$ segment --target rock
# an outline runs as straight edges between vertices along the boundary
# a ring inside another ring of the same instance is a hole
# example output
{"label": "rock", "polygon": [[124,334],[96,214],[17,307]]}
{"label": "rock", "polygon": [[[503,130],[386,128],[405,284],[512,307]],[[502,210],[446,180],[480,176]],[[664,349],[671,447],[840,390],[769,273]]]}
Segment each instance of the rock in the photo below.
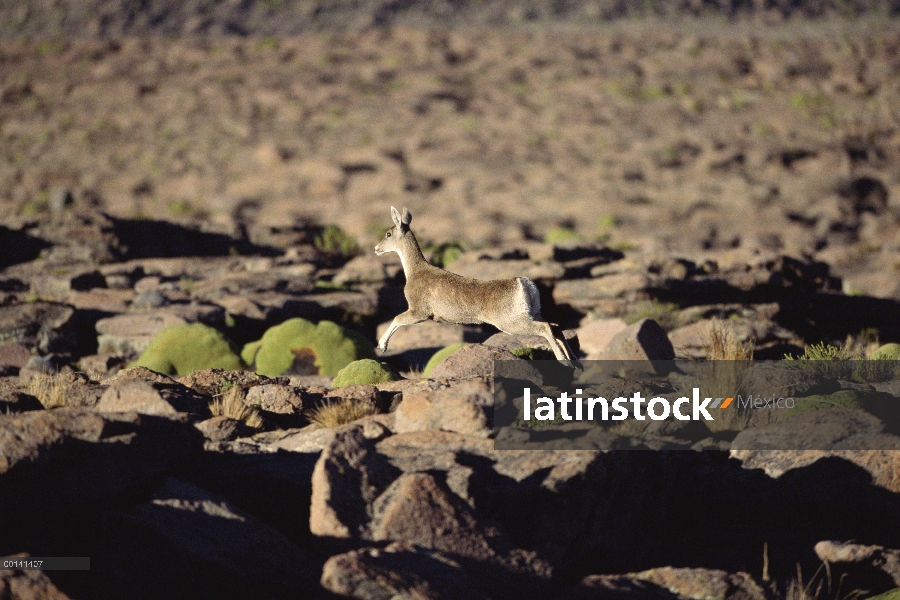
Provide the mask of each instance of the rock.
{"label": "rock", "polygon": [[30,394],[24,392],[13,390],[0,390],[0,414],[4,414],[39,410],[43,410],[44,407],[37,398]]}
{"label": "rock", "polygon": [[[874,485],[894,493],[900,493],[900,461],[895,450],[832,450],[814,449],[804,450],[732,449],[729,456],[741,461],[743,469],[760,469],[772,478],[780,478],[787,473],[812,465],[818,461],[830,457],[836,457],[852,463],[868,472]],[[842,409],[834,409],[830,411],[817,411],[820,412],[834,412]]]}
{"label": "rock", "polygon": [[[170,478],[148,500],[125,511],[107,513],[98,534],[95,571],[100,589],[97,594],[104,597],[245,597],[308,597],[319,586],[311,558],[286,537],[221,497],[189,483]],[[185,576],[186,569],[195,576]]]}
{"label": "rock", "polygon": [[615,334],[601,353],[602,358],[606,360],[673,360],[675,356],[673,347],[665,331],[653,319],[642,319]]}
{"label": "rock", "polygon": [[126,314],[100,319],[96,324],[98,352],[102,354],[121,355],[130,355],[143,352],[158,334],[172,326],[198,322],[206,325],[224,327],[225,310],[215,305],[173,305],[159,310],[145,313]]}
{"label": "rock", "polygon": [[264,384],[251,387],[248,391],[245,400],[248,405],[256,406],[265,411],[280,414],[294,415],[301,414],[304,409],[303,402],[303,395],[300,388],[275,384]]}
{"label": "rock", "polygon": [[450,378],[461,378],[493,375],[493,361],[498,360],[519,360],[516,356],[505,350],[490,347],[480,344],[470,344],[457,351],[434,368],[431,373],[431,378],[437,379]]}
{"label": "rock", "polygon": [[61,408],[50,411],[36,411],[0,416],[0,479],[4,487],[4,510],[0,518],[9,521],[9,515],[16,514],[16,523],[26,532],[29,519],[65,518],[73,509],[112,500],[146,488],[147,484],[195,458],[202,448],[202,436],[190,425],[175,420],[132,413],[100,414],[86,409]]}
{"label": "rock", "polygon": [[622,575],[591,575],[582,580],[577,599],[621,597],[626,590],[639,598],[707,600],[764,600],[768,597],[761,586],[751,575],[742,572],[734,573],[713,569],[660,567],[641,572]]}
{"label": "rock", "polygon": [[134,412],[151,415],[175,415],[180,412],[201,416],[209,416],[208,399],[180,384],[168,384],[137,379],[117,381],[108,388],[95,407],[98,412]]}
{"label": "rock", "polygon": [[583,323],[576,330],[577,336],[581,349],[585,354],[586,360],[592,360],[599,359],[602,351],[613,337],[628,326],[623,320],[616,318],[609,319],[594,319]]}
{"label": "rock", "polygon": [[204,436],[209,442],[217,442],[230,441],[247,435],[251,432],[244,421],[232,419],[223,415],[219,415],[203,421],[196,423],[195,426]]}
{"label": "rock", "polygon": [[60,213],[71,206],[74,201],[71,191],[67,188],[62,186],[55,186],[50,191],[48,197],[48,207],[52,213]]}
{"label": "rock", "polygon": [[[236,385],[246,390],[250,390],[255,386],[263,384],[283,384],[287,381],[283,378],[267,378],[252,371],[242,370],[237,371],[212,368],[196,370],[187,375],[175,378],[175,381],[192,389],[203,395],[212,396],[220,393],[226,388]],[[167,381],[174,381],[166,376]]]}
{"label": "rock", "polygon": [[461,382],[458,386],[431,391],[421,391],[417,393],[405,394],[396,411],[395,432],[400,433],[439,429],[479,437],[489,437],[492,430],[491,416],[493,404],[493,395],[488,385],[482,381]]}
{"label": "rock", "polygon": [[[0,597],[21,600],[68,600],[71,598],[56,587],[42,570],[30,569],[26,570],[0,569]],[[28,555],[22,554],[20,558],[27,559]]]}
{"label": "rock", "polygon": [[99,380],[104,379],[114,374],[117,370],[123,366],[124,361],[119,357],[103,354],[96,354],[81,357],[78,363],[78,369],[94,379]]}
{"label": "rock", "polygon": [[0,344],[0,368],[11,367],[17,371],[23,367],[32,356],[31,351],[21,344],[10,342]]}
{"label": "rock", "polygon": [[795,414],[775,424],[747,429],[739,433],[732,443],[732,451],[765,450],[877,450],[900,449],[900,437],[883,433],[884,425],[876,416],[859,409],[839,407],[825,410],[812,410]]}
{"label": "rock", "polygon": [[485,599],[489,598],[457,563],[442,553],[402,542],[391,543],[383,549],[365,548],[330,557],[324,565],[321,580],[322,586],[334,593],[363,600],[378,600],[386,598],[428,600]]}
{"label": "rock", "polygon": [[813,371],[802,368],[802,365],[796,365],[797,369],[770,363],[754,363],[745,380],[745,389],[765,390],[765,397],[788,398],[797,398],[819,394],[829,394],[839,389],[839,383],[833,379],[827,378]]}
{"label": "rock", "polygon": [[310,513],[310,531],[315,535],[342,538],[366,536],[369,520],[368,508],[399,474],[398,470],[377,457],[373,441],[366,438],[361,426],[355,426],[336,433],[330,444],[323,450],[316,464],[312,479],[312,495]]}
{"label": "rock", "polygon": [[820,541],[815,546],[815,552],[820,559],[827,563],[859,563],[882,570],[893,580],[894,584],[900,587],[900,550],[887,548],[875,545],[865,545],[832,541]]}
{"label": "rock", "polygon": [[403,269],[398,257],[393,259],[388,262],[382,257],[367,253],[353,258],[334,276],[333,282],[340,286],[374,283],[382,283],[396,278]]}
{"label": "rock", "polygon": [[83,291],[106,287],[105,279],[98,270],[83,271],[76,270],[66,274],[42,275],[32,278],[30,283],[31,293],[42,300],[58,302],[65,302],[72,291]]}
{"label": "rock", "polygon": [[503,550],[498,547],[505,544],[495,530],[485,527],[471,507],[445,487],[439,484],[430,473],[406,473],[397,478],[375,501],[373,507],[374,514],[365,537],[377,541],[402,541],[462,556],[483,560],[495,559]]}
{"label": "rock", "polygon": [[[553,353],[546,339],[542,336],[522,335],[512,335],[501,332],[493,335],[482,343],[485,345],[510,351],[523,348],[531,348]],[[577,355],[580,348],[580,343],[576,331],[570,329],[562,331],[563,335],[572,351]],[[553,360],[550,356],[548,359]]]}
{"label": "rock", "polygon": [[77,323],[74,309],[66,305],[40,301],[0,307],[0,342],[9,342],[16,343],[30,350],[36,350],[43,354],[54,352],[67,352],[76,350],[78,346],[77,332]]}
{"label": "rock", "polygon": [[24,366],[20,369],[19,376],[21,381],[26,382],[38,375],[50,375],[61,372],[71,372],[71,368],[64,364],[57,356],[52,354],[45,356],[32,356]]}

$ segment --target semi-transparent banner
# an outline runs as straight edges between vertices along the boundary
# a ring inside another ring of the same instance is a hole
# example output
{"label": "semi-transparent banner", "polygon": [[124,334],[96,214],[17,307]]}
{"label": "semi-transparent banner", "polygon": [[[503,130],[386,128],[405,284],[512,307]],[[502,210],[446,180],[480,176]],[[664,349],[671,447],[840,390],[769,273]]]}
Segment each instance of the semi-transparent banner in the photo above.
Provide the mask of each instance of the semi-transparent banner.
{"label": "semi-transparent banner", "polygon": [[900,360],[669,361],[584,361],[574,364],[555,361],[516,361],[494,362],[494,432],[496,449],[693,450],[839,450],[900,449]]}

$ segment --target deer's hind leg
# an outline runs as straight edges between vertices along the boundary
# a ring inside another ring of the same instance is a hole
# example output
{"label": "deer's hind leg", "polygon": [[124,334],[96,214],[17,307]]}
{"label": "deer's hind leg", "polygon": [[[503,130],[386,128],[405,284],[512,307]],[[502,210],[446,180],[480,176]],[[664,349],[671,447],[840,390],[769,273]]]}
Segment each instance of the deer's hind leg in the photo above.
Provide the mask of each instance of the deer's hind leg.
{"label": "deer's hind leg", "polygon": [[494,325],[506,333],[514,335],[537,335],[545,338],[556,359],[563,361],[574,361],[575,357],[565,340],[561,335],[558,339],[554,333],[550,324],[544,321],[536,321],[526,316],[523,316],[518,318],[509,320],[499,324]]}

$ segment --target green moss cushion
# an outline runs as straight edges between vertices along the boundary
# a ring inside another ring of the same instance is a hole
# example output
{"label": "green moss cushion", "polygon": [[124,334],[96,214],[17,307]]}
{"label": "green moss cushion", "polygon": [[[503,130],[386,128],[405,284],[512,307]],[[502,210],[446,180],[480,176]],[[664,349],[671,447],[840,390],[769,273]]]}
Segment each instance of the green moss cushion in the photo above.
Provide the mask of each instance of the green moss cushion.
{"label": "green moss cushion", "polygon": [[233,350],[228,339],[214,328],[200,323],[192,323],[173,326],[159,333],[135,362],[128,366],[142,366],[157,372],[169,375],[186,375],[196,370],[215,368],[230,370],[242,369],[245,365]]}
{"label": "green moss cushion", "polygon": [[372,344],[361,335],[330,321],[322,321],[316,324],[301,318],[293,318],[267,330],[260,340],[246,344],[241,354],[245,363],[254,365],[257,373],[267,376],[277,376],[290,371],[300,373],[334,376],[343,368],[354,361],[365,358],[376,358]]}
{"label": "green moss cushion", "polygon": [[365,384],[372,385],[401,379],[399,375],[388,365],[372,359],[363,359],[352,362],[339,371],[332,382],[334,388],[357,384]]}

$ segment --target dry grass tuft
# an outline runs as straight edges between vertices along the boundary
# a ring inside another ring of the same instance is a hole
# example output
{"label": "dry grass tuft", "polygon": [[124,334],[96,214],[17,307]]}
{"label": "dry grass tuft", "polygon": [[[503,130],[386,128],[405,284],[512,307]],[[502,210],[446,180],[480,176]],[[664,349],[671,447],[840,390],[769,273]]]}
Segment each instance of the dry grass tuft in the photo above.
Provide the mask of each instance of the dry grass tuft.
{"label": "dry grass tuft", "polygon": [[723,321],[715,318],[710,324],[709,331],[709,342],[706,347],[708,360],[752,360],[754,350],[753,341],[739,342],[732,328]]}
{"label": "dry grass tuft", "polygon": [[347,398],[327,402],[307,412],[306,416],[311,422],[323,427],[329,428],[347,424],[361,418],[376,414],[378,409],[368,400]]}
{"label": "dry grass tuft", "polygon": [[37,398],[46,409],[59,407],[63,407],[68,405],[67,399],[72,395],[72,388],[76,380],[70,373],[58,373],[56,374],[37,374],[28,382],[28,389],[29,393]]}
{"label": "dry grass tuft", "polygon": [[247,405],[244,401],[245,395],[244,391],[236,385],[229,388],[221,394],[216,395],[210,405],[211,412],[215,416],[225,416],[232,419],[244,421],[247,426],[254,429],[259,429],[263,424],[262,418],[257,408],[252,406]]}

